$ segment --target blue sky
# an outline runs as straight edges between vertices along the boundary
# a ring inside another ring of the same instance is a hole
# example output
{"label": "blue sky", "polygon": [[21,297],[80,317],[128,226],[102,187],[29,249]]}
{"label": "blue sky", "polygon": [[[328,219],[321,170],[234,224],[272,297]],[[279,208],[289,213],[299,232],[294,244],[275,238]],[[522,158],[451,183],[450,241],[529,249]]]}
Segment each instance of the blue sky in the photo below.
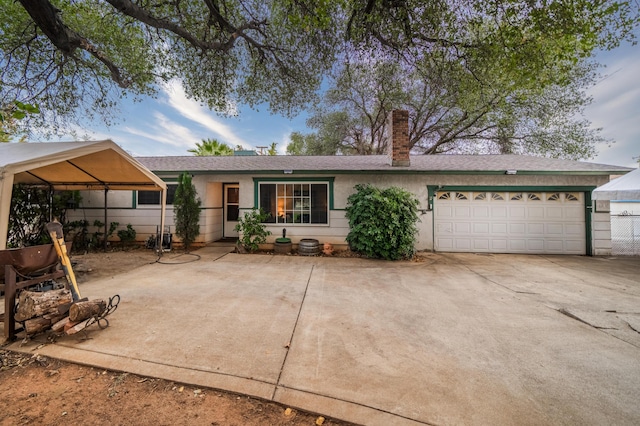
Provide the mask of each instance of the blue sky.
{"label": "blue sky", "polygon": [[[87,134],[89,139],[111,139],[135,156],[192,155],[186,151],[195,147],[196,143],[207,138],[215,138],[232,146],[240,144],[249,149],[277,142],[279,152],[284,154],[291,131],[307,132],[304,113],[293,120],[270,114],[266,107],[259,110],[253,110],[240,106],[236,117],[222,117],[186,97],[179,84],[172,84],[160,93],[157,99],[146,99],[139,103],[127,103],[121,106],[120,121],[108,128],[97,126],[92,128],[78,129],[79,134]],[[627,44],[613,51],[604,53],[596,58],[607,67],[601,71],[605,77],[588,92],[595,100],[586,112],[587,118],[592,121],[594,127],[603,127],[602,134],[615,143],[597,146],[598,156],[591,161],[606,164],[634,167],[638,166],[633,157],[640,156],[640,47]]]}

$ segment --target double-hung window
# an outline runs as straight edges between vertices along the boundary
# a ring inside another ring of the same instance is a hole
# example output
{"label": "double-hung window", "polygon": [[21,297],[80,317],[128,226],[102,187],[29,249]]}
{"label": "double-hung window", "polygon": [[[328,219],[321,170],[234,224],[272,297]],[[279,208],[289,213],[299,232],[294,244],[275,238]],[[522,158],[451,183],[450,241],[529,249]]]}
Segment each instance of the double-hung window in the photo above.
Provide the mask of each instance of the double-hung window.
{"label": "double-hung window", "polygon": [[291,224],[328,224],[329,196],[329,182],[285,182],[281,183],[259,182],[259,207],[269,215],[266,223]]}

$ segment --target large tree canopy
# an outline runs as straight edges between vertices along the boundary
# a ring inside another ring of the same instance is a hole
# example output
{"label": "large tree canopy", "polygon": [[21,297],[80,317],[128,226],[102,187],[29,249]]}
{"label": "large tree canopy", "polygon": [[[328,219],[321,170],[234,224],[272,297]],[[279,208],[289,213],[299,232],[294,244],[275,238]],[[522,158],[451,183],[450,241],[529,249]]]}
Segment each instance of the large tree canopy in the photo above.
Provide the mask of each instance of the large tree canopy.
{"label": "large tree canopy", "polygon": [[513,0],[434,1],[412,0],[283,0],[0,0],[0,106],[15,100],[38,104],[43,113],[35,117],[51,126],[64,119],[76,120],[98,113],[107,118],[121,96],[153,94],[160,82],[178,78],[188,95],[223,113],[233,101],[254,105],[267,101],[274,112],[294,113],[308,104],[328,71],[339,71],[346,57],[393,60],[411,68],[428,62],[435,66],[452,66],[478,82],[495,86],[497,78],[513,92],[518,87],[545,87],[566,84],[575,64],[590,55],[593,50],[614,48],[624,39],[630,39],[637,20],[637,2],[595,0],[551,0],[547,1]]}
{"label": "large tree canopy", "polygon": [[586,61],[580,61],[573,68],[567,82],[540,86],[518,85],[511,86],[501,78],[502,74],[496,69],[480,81],[455,63],[436,64],[432,62],[411,67],[401,66],[396,62],[348,64],[336,77],[307,121],[308,126],[317,130],[311,134],[292,133],[287,150],[289,154],[308,155],[359,154],[384,154],[387,150],[387,118],[393,109],[406,109],[409,113],[409,144],[414,153],[435,154],[444,153],[515,153],[581,159],[593,156],[595,143],[602,141],[598,129],[593,129],[581,113],[590,100],[583,90],[595,79],[594,66]]}

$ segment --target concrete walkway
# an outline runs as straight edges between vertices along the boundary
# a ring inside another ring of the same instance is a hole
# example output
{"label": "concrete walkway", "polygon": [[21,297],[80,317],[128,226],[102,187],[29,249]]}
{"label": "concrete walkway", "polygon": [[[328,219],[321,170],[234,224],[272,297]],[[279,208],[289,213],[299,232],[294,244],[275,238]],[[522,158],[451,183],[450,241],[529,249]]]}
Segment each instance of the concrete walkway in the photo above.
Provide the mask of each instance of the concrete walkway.
{"label": "concrete walkway", "polygon": [[640,424],[640,341],[640,259],[607,258],[455,254],[426,254],[423,262],[390,262],[356,259],[231,254],[227,248],[208,247],[197,252],[203,257],[197,262],[176,265],[152,264],[112,278],[83,284],[82,294],[92,299],[120,295],[122,300],[107,329],[90,328],[88,340],[79,333],[40,347],[38,338],[21,348],[17,342],[9,348],[71,361],[251,395],[335,418],[368,425],[521,424]]}

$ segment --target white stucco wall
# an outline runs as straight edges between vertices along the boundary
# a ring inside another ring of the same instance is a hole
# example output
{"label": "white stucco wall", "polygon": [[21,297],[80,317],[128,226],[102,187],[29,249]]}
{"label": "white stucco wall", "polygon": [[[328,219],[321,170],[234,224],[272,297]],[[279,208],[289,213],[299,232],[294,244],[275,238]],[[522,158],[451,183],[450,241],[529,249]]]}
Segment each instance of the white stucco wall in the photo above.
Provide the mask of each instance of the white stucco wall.
{"label": "white stucco wall", "polygon": [[606,256],[611,255],[612,250],[611,231],[611,222],[609,213],[603,212],[605,213],[592,213],[592,245],[593,255],[600,256]]}

